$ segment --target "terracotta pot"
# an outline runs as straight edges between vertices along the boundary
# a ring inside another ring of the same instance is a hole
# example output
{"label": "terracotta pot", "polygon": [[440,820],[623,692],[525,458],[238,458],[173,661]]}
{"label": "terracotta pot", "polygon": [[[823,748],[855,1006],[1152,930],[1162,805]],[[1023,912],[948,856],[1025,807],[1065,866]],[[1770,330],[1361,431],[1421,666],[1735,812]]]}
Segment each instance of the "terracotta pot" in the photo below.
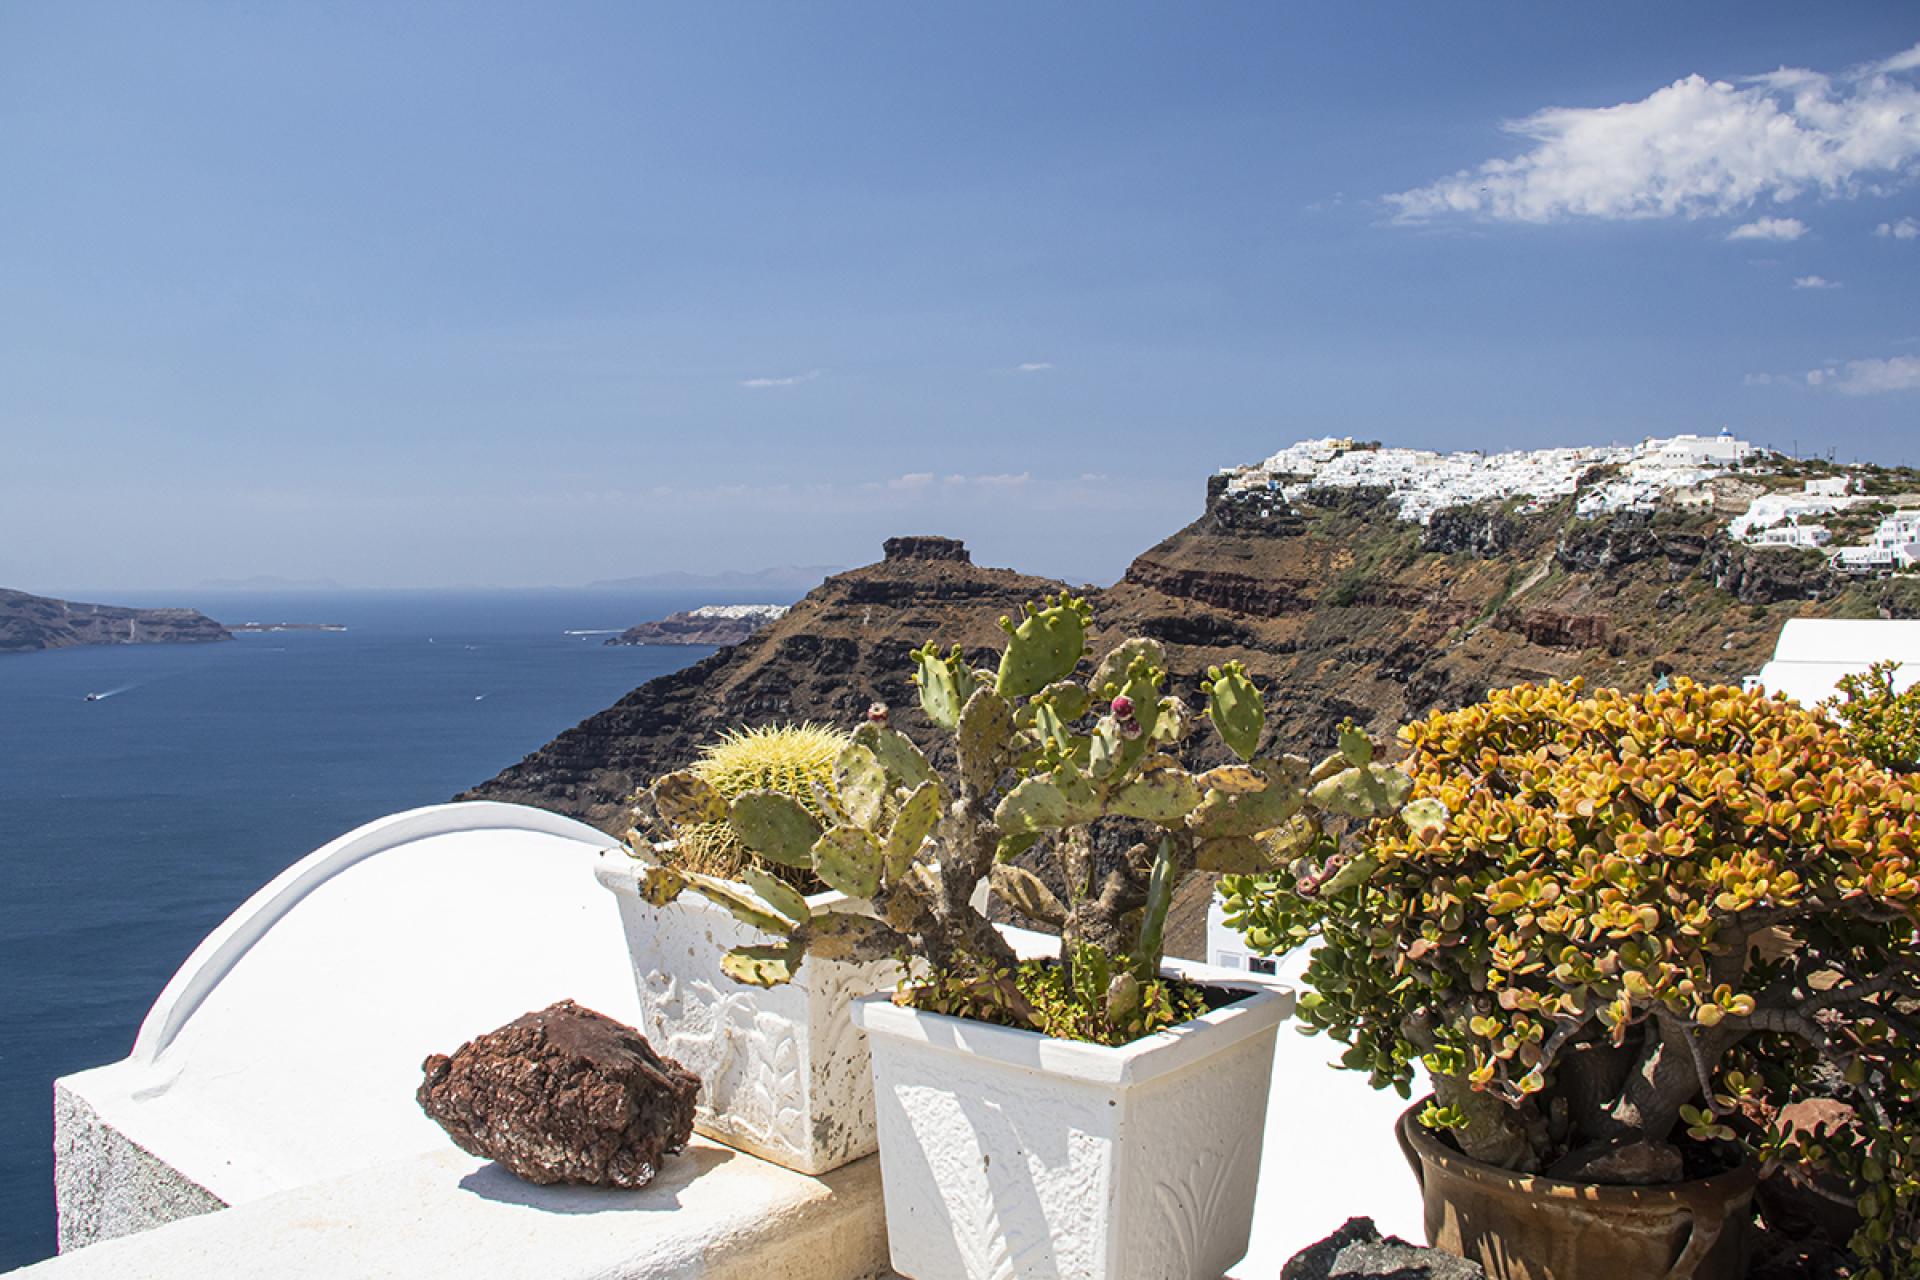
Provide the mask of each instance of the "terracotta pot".
{"label": "terracotta pot", "polygon": [[1426,1130],[1416,1119],[1424,1100],[1403,1113],[1395,1127],[1400,1144],[1422,1187],[1426,1235],[1433,1246],[1480,1263],[1492,1280],[1741,1280],[1747,1272],[1756,1173],[1749,1164],[1707,1179],[1645,1187],[1577,1183],[1519,1174],[1470,1159]]}

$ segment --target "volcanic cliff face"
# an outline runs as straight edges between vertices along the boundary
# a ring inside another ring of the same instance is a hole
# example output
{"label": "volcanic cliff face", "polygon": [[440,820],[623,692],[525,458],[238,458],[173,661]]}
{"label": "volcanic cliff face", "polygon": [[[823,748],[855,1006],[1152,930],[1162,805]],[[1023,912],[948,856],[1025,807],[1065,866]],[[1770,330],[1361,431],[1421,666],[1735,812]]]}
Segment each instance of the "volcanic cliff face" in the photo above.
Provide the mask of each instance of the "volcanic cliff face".
{"label": "volcanic cliff face", "polygon": [[0,588],[0,653],[19,652],[93,644],[191,643],[232,639],[225,627],[193,609],[139,609],[72,602]]}
{"label": "volcanic cliff face", "polygon": [[1492,687],[1574,677],[1631,688],[1670,672],[1731,683],[1760,669],[1788,616],[1910,616],[1920,603],[1920,583],[1848,580],[1832,574],[1818,553],[1759,551],[1727,540],[1713,512],[1660,511],[1575,520],[1567,503],[1528,515],[1494,504],[1441,511],[1425,526],[1398,520],[1365,490],[1317,491],[1309,501],[1283,504],[1226,496],[1216,485],[1202,519],[1143,554],[1098,602],[1103,627],[1155,636],[1167,644],[1178,691],[1197,699],[1197,677],[1207,666],[1233,657],[1244,661],[1266,690],[1275,742],[1303,753],[1331,744],[1334,725],[1349,715],[1387,738],[1406,719],[1476,699]]}
{"label": "volcanic cliff face", "polygon": [[461,798],[509,800],[564,812],[620,835],[627,829],[627,806],[636,790],[658,774],[683,765],[723,731],[740,726],[813,719],[848,726],[856,723],[875,700],[891,705],[895,725],[925,743],[933,738],[909,681],[910,650],[930,640],[962,644],[985,661],[1004,639],[996,620],[1031,599],[1063,588],[1059,582],[973,565],[962,543],[941,537],[890,538],[882,562],[830,577],[781,618],[746,640],[677,673],[655,679]]}

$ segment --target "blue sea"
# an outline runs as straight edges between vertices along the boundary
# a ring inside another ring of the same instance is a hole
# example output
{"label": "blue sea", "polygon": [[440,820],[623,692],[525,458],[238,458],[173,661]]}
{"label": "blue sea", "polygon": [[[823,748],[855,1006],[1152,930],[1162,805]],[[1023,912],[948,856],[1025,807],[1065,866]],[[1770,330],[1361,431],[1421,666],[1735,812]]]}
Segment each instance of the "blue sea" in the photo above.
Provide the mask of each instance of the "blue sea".
{"label": "blue sea", "polygon": [[247,634],[216,644],[80,648],[0,657],[0,1271],[53,1253],[51,1081],[57,1076],[125,1057],[147,1008],[198,941],[263,882],[330,839],[383,814],[441,801],[487,778],[643,682],[707,656],[706,647],[605,647],[606,632],[705,603],[758,602],[718,593],[496,592],[115,596],[114,604],[192,606],[225,623],[288,621],[342,623],[348,631]]}

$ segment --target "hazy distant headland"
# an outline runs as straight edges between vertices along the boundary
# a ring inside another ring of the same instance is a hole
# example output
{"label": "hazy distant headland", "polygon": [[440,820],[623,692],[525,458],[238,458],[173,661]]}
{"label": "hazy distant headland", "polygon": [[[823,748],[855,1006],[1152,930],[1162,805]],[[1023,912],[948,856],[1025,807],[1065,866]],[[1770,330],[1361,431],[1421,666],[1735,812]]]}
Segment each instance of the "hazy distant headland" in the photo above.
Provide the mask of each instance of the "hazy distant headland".
{"label": "hazy distant headland", "polygon": [[587,590],[706,590],[732,592],[803,593],[817,586],[829,576],[843,571],[843,566],[821,565],[783,565],[751,571],[727,571],[716,573],[697,573],[674,571],[616,579],[591,581],[585,585]]}
{"label": "hazy distant headland", "polygon": [[0,588],[0,653],[27,652],[84,645],[109,645],[212,642],[232,639],[232,634],[226,627],[196,610],[183,608],[142,609],[69,601]]}

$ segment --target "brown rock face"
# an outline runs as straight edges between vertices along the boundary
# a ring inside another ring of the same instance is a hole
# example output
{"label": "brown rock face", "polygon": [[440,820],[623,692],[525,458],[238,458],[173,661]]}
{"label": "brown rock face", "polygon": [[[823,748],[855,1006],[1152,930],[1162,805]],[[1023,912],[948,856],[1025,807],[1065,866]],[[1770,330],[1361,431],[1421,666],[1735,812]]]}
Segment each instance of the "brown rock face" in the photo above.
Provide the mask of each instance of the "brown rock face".
{"label": "brown rock face", "polygon": [[497,1161],[523,1179],[537,1184],[570,1183],[637,1189],[653,1179],[664,1156],[682,1151],[690,1137],[699,1079],[674,1060],[660,1057],[637,1031],[566,999],[468,1042],[451,1056],[432,1054],[423,1065],[425,1077],[416,1095],[421,1106],[465,1152]]}
{"label": "brown rock face", "polygon": [[676,673],[653,680],[461,798],[510,800],[566,813],[622,836],[631,822],[627,811],[635,791],[660,774],[684,765],[721,732],[742,726],[813,719],[849,726],[857,724],[875,700],[892,707],[892,724],[927,745],[935,738],[909,682],[910,650],[931,640],[962,644],[986,662],[1005,641],[996,621],[1029,600],[1064,588],[1061,582],[972,565],[963,544],[944,538],[889,539],[887,560],[830,577],[783,617],[736,645]]}
{"label": "brown rock face", "polygon": [[971,564],[971,557],[961,540],[929,535],[889,537],[883,544],[884,558],[889,561],[912,560],[947,561]]}
{"label": "brown rock face", "polygon": [[[1148,634],[1167,645],[1173,693],[1201,706],[1200,678],[1210,664],[1243,660],[1266,692],[1270,746],[1314,756],[1332,748],[1336,724],[1349,715],[1388,740],[1405,720],[1481,698],[1490,688],[1580,675],[1597,684],[1637,687],[1666,672],[1730,682],[1761,668],[1789,616],[1920,616],[1920,581],[1848,582],[1824,599],[1724,582],[1711,517],[1672,511],[1576,521],[1569,502],[1529,515],[1482,507],[1437,513],[1434,528],[1399,521],[1369,495],[1333,490],[1291,505],[1269,492],[1230,497],[1217,477],[1201,518],[1138,556],[1119,583],[1093,594],[1096,651],[1128,634]],[[631,795],[656,775],[689,763],[701,746],[727,728],[813,718],[853,727],[876,699],[891,705],[894,725],[937,754],[942,745],[921,714],[908,678],[908,650],[930,640],[961,643],[977,661],[992,661],[1005,640],[995,620],[1064,583],[972,565],[962,545],[946,538],[889,539],[885,561],[831,577],[782,619],[737,647],[642,687],[463,797],[518,801],[570,814],[622,836]],[[1206,898],[1199,892],[1168,926],[1173,955],[1199,955]]]}

